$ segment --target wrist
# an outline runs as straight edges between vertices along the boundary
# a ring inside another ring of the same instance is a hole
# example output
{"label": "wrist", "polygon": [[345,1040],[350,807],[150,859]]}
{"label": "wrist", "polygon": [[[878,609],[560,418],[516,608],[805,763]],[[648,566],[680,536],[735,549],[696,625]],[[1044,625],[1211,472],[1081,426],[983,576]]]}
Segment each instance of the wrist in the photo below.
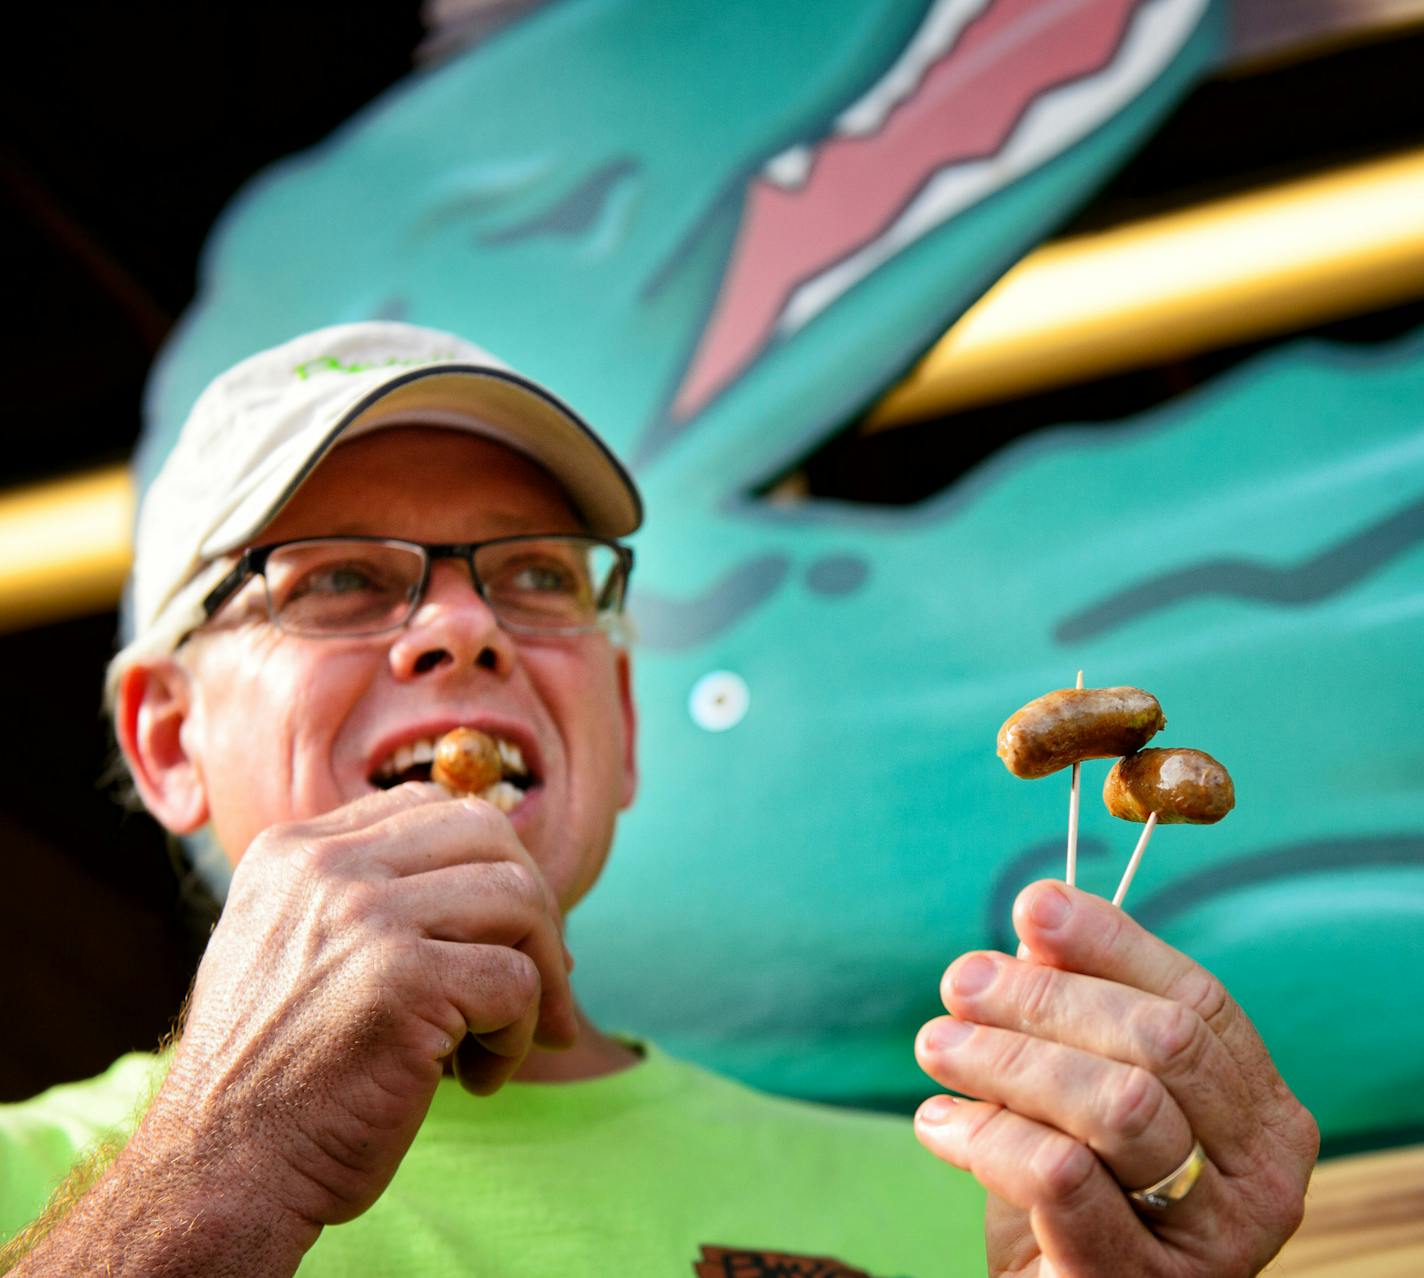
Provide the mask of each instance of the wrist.
{"label": "wrist", "polygon": [[[175,1267],[157,1273],[224,1275],[292,1273],[321,1232],[321,1224],[302,1215],[279,1196],[280,1177],[265,1174],[260,1145],[249,1150],[236,1141],[229,1143],[196,1130],[174,1132],[168,1123],[144,1121],[112,1168],[112,1193],[124,1203],[116,1209],[156,1237],[172,1232],[181,1242],[174,1250]],[[108,1210],[110,1220],[117,1206],[110,1204]]]}
{"label": "wrist", "polygon": [[203,1275],[207,1278],[241,1278],[250,1274],[271,1278],[294,1273],[301,1259],[320,1234],[321,1226],[291,1210],[259,1183],[260,1173],[245,1170],[236,1149],[224,1148],[203,1137],[201,1123],[184,1126],[165,1120],[163,1111],[155,1105],[103,1175],[46,1230],[13,1273],[17,1276],[63,1272],[156,1276]]}

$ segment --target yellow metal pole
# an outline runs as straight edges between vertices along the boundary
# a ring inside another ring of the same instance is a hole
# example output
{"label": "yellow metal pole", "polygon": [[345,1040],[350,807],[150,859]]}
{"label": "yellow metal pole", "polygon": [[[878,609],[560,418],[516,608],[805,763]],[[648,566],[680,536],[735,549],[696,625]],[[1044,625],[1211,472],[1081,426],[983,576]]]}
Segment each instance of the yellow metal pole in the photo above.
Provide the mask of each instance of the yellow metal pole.
{"label": "yellow metal pole", "polygon": [[1424,149],[1046,245],[1015,266],[941,338],[911,374],[871,411],[864,428],[873,430],[1181,357],[1376,309],[1424,296]]}
{"label": "yellow metal pole", "polygon": [[0,495],[0,629],[15,629],[114,607],[130,564],[133,503],[131,480],[123,467],[115,466]]}

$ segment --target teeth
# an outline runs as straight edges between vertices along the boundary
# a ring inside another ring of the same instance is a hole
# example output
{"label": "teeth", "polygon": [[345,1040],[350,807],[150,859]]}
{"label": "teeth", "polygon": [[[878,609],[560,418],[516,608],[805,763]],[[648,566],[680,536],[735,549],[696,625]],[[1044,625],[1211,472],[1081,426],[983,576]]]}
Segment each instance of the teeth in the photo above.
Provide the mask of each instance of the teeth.
{"label": "teeth", "polygon": [[892,66],[870,89],[839,115],[833,127],[838,135],[853,137],[866,136],[879,130],[892,110],[916,91],[926,71],[951,48],[965,26],[986,8],[987,0],[937,0],[921,23],[920,27]]}
{"label": "teeth", "polygon": [[520,749],[516,744],[500,738],[495,738],[505,774],[526,775],[527,769]]}
{"label": "teeth", "polygon": [[523,792],[507,781],[500,781],[484,790],[480,797],[491,803],[502,811],[508,813],[518,806],[525,796]]}
{"label": "teeth", "polygon": [[[989,0],[937,0],[906,47],[882,77],[870,89],[837,116],[832,126],[833,135],[862,138],[879,130],[893,109],[915,92],[927,69],[950,49],[966,25],[985,9]],[[815,160],[815,147],[802,143],[783,150],[763,164],[762,175],[767,181],[790,191],[803,185]]]}
{"label": "teeth", "polygon": [[804,183],[810,171],[814,156],[813,148],[803,143],[784,150],[765,163],[763,171],[765,177],[774,184],[789,190],[796,189]]}
{"label": "teeth", "polygon": [[[416,765],[430,763],[434,760],[438,738],[424,738],[398,747],[375,771],[375,779],[389,779]],[[506,776],[528,776],[528,770],[519,745],[489,733],[499,750],[503,771]],[[515,787],[509,786],[517,794],[521,793]],[[501,780],[496,786],[507,784]]]}
{"label": "teeth", "polygon": [[420,763],[432,762],[434,758],[434,743],[428,739],[410,743],[398,748],[387,763],[379,771],[379,775],[394,775]]}
{"label": "teeth", "polygon": [[[1206,0],[1150,0],[1135,15],[1114,61],[1094,76],[1047,89],[1034,99],[999,152],[982,160],[958,162],[939,169],[881,235],[797,286],[788,298],[777,323],[778,336],[784,339],[805,325],[882,264],[966,208],[1053,158],[1093,129],[1148,84],[1189,37],[1206,6]],[[1036,11],[1036,17],[1052,12],[1046,5]]]}

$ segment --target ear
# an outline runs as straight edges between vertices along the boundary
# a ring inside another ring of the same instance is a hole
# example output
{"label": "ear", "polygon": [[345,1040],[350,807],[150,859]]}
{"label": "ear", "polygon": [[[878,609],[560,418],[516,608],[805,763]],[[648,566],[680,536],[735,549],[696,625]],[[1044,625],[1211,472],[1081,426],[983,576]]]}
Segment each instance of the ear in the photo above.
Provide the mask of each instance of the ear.
{"label": "ear", "polygon": [[118,689],[115,724],[119,744],[145,806],[170,832],[181,835],[195,832],[209,820],[206,792],[198,762],[188,751],[184,730],[192,710],[192,686],[188,670],[172,659],[148,665],[138,665],[125,672]]}
{"label": "ear", "polygon": [[638,779],[636,742],[637,738],[637,717],[632,688],[631,663],[627,649],[619,648],[614,651],[619,698],[624,730],[624,756],[623,763],[624,781],[620,807],[626,809],[632,805],[637,791]]}

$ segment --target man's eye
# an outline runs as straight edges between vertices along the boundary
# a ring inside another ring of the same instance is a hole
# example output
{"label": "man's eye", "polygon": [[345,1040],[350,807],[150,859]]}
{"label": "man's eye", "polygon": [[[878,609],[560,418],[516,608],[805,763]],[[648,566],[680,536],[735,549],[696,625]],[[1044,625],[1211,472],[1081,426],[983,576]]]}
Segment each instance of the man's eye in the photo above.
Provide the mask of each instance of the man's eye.
{"label": "man's eye", "polygon": [[571,594],[578,590],[578,581],[574,573],[563,565],[551,562],[542,561],[518,565],[508,574],[506,580],[509,588],[523,592]]}
{"label": "man's eye", "polygon": [[290,593],[289,598],[304,595],[335,595],[383,590],[386,586],[377,573],[365,566],[353,564],[343,564],[324,567],[305,574]]}

